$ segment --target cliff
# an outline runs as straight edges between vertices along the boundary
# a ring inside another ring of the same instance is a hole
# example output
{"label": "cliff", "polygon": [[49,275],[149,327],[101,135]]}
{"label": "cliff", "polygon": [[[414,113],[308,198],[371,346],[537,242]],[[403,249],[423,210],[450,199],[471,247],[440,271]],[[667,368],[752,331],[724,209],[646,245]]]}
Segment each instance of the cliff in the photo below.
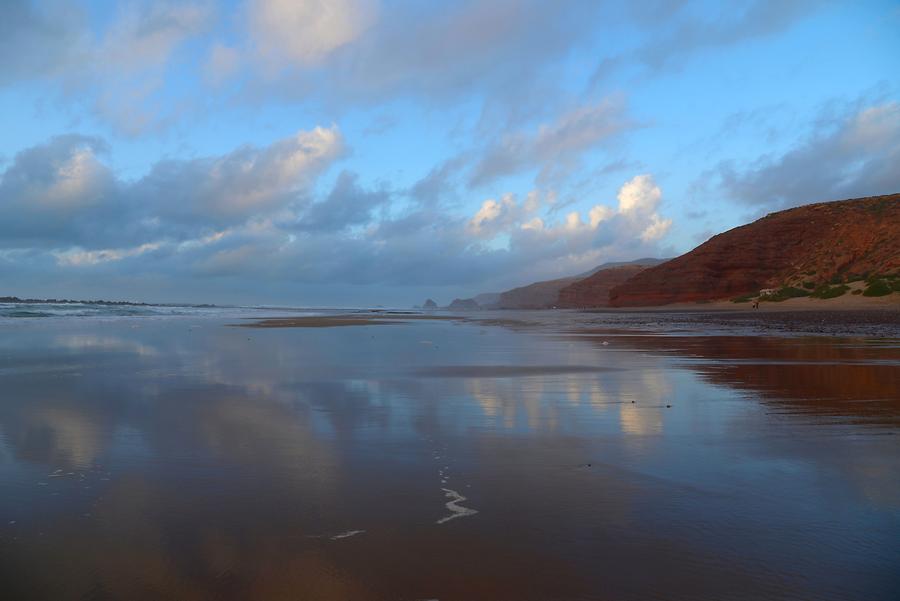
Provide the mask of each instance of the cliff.
{"label": "cliff", "polygon": [[557,306],[561,308],[589,308],[609,306],[609,293],[613,288],[622,284],[635,275],[651,266],[635,264],[633,265],[623,265],[597,271],[592,275],[567,285],[559,291]]}
{"label": "cliff", "polygon": [[462,299],[458,298],[453,300],[447,308],[451,310],[460,311],[477,310],[480,308],[477,302],[473,299]]}
{"label": "cliff", "polygon": [[578,277],[568,277],[553,280],[537,282],[501,293],[496,307],[503,309],[541,309],[553,307],[557,305],[560,290],[577,281]]}
{"label": "cliff", "polygon": [[761,289],[791,286],[808,288],[826,283],[874,275],[886,275],[900,272],[900,193],[885,196],[812,204],[774,213],[754,222],[717,235],[688,253],[657,266],[642,271],[610,291],[610,305],[619,307],[664,305],[669,303],[709,301],[756,293]]}

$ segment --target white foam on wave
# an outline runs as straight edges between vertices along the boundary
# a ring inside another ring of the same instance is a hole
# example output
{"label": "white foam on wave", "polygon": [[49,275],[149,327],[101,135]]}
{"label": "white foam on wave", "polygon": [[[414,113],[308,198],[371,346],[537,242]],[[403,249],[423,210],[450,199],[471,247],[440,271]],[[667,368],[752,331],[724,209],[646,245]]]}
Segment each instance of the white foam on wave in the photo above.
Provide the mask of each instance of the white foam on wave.
{"label": "white foam on wave", "polygon": [[436,524],[442,524],[456,518],[469,516],[479,513],[474,509],[463,507],[460,503],[464,502],[468,499],[453,489],[441,488],[447,498],[452,499],[445,504],[445,507],[452,513],[436,521]]}
{"label": "white foam on wave", "polygon": [[330,540],[337,540],[351,537],[367,532],[364,530],[350,530],[330,537]]}

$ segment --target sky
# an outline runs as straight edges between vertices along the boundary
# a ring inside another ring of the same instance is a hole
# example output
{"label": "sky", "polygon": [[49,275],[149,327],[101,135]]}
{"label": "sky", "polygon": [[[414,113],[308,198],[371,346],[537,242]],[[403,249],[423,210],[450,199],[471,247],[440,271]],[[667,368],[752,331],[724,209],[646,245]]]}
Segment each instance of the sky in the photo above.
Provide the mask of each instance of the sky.
{"label": "sky", "polygon": [[822,201],[900,192],[900,1],[744,0],[727,1],[459,0],[454,2],[369,0],[102,1],[2,0],[0,9],[0,295],[311,306],[411,306],[431,297],[440,303],[585,271],[608,261],[677,256],[719,233],[777,210]]}

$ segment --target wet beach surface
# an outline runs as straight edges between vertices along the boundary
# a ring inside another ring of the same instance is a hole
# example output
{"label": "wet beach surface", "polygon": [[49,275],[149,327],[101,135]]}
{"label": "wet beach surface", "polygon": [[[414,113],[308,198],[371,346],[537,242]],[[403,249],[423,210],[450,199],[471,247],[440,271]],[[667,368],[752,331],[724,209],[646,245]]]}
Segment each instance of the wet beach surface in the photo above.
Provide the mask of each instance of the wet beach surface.
{"label": "wet beach surface", "polygon": [[236,320],[211,318],[21,320],[0,325],[0,592],[10,599],[898,599],[900,589],[900,329],[891,316],[744,316],[503,312],[460,319],[391,319],[390,328],[354,316],[351,323],[254,328],[232,327]]}

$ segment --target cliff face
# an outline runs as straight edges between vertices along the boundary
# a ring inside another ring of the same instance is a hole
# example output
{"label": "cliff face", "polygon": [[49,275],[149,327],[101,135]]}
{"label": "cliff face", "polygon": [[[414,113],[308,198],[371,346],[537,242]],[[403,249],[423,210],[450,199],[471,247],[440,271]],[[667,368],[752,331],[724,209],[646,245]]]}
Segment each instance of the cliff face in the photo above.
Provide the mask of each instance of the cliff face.
{"label": "cliff face", "polygon": [[473,299],[461,299],[457,298],[452,301],[447,309],[461,311],[473,310],[477,310],[480,308],[477,302]]}
{"label": "cliff face", "polygon": [[540,309],[549,308],[557,305],[560,290],[565,287],[577,281],[577,276],[538,282],[501,293],[496,306],[502,309]]}
{"label": "cliff face", "polygon": [[610,306],[647,306],[724,299],[787,285],[800,286],[803,282],[826,283],[835,276],[844,278],[869,274],[888,274],[900,271],[900,194],[808,205],[771,214],[755,222],[718,235],[686,254],[641,272],[610,291]]}
{"label": "cliff face", "polygon": [[562,308],[588,308],[609,306],[609,294],[612,288],[622,284],[635,275],[650,266],[636,264],[634,265],[624,265],[601,270],[583,279],[577,281],[561,289],[559,293],[558,306]]}
{"label": "cliff face", "polygon": [[500,299],[501,293],[483,293],[474,297],[474,301],[482,308],[492,308],[498,303]]}

